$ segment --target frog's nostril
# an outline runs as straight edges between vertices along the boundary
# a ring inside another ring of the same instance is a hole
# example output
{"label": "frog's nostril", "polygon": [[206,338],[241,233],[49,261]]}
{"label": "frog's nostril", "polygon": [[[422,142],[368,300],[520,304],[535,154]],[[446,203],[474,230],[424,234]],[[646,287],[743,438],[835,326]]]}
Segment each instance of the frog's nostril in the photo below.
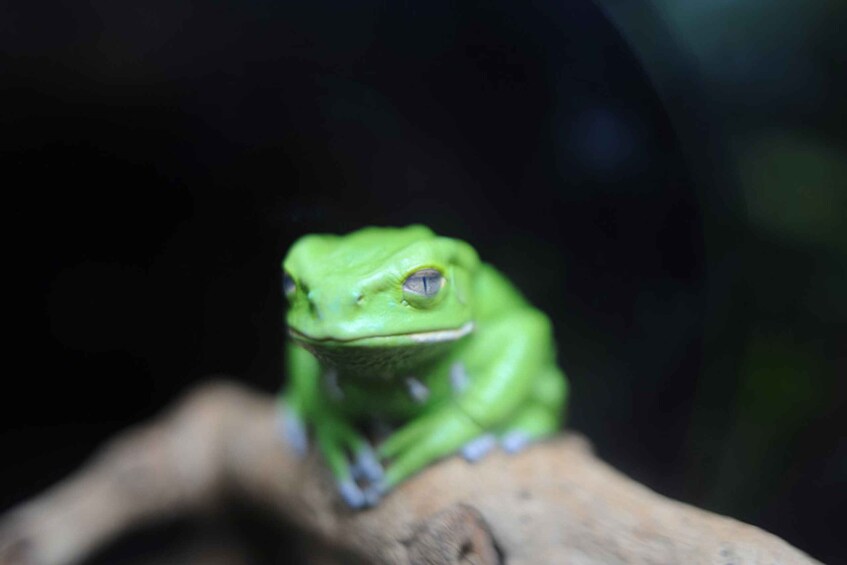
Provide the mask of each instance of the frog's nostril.
{"label": "frog's nostril", "polygon": [[357,305],[361,306],[364,302],[365,299],[364,294],[360,293],[355,296],[355,301]]}

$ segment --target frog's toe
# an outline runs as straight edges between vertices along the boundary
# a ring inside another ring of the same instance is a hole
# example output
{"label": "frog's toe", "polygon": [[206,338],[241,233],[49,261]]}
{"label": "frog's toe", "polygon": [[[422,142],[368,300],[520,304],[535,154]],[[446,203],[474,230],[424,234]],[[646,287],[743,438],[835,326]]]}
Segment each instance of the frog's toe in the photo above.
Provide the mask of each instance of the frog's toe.
{"label": "frog's toe", "polygon": [[378,459],[375,452],[368,446],[359,449],[352,470],[354,477],[366,480],[373,483],[380,480],[384,475],[384,470]]}
{"label": "frog's toe", "polygon": [[375,504],[380,500],[393,488],[388,481],[388,477],[383,476],[382,478],[369,484],[366,490],[366,497],[370,499]]}
{"label": "frog's toe", "polygon": [[527,432],[520,430],[514,430],[504,434],[500,439],[501,447],[508,453],[512,454],[520,452],[529,445],[533,441],[533,437]]}
{"label": "frog's toe", "polygon": [[277,411],[276,424],[278,435],[282,438],[283,442],[293,450],[295,454],[301,457],[307,453],[309,445],[308,435],[306,427],[302,419],[292,409],[281,409]]}
{"label": "frog's toe", "polygon": [[461,454],[467,461],[472,462],[478,461],[486,455],[497,443],[495,436],[493,434],[487,433],[477,437],[465,444],[461,449]]}
{"label": "frog's toe", "polygon": [[353,509],[359,509],[364,507],[367,505],[368,499],[363,491],[351,478],[339,480],[337,486],[340,494],[347,506]]}
{"label": "frog's toe", "polygon": [[380,482],[377,482],[372,484],[363,491],[365,499],[365,507],[371,507],[376,506],[384,495],[385,491]]}

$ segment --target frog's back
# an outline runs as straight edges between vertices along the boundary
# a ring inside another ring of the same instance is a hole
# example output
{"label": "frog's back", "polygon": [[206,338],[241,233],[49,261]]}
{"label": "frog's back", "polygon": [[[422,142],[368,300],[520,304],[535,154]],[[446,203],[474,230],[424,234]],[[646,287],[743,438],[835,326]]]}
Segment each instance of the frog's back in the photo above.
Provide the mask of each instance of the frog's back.
{"label": "frog's back", "polygon": [[487,263],[481,263],[476,275],[474,288],[475,306],[475,316],[478,322],[483,322],[497,319],[514,312],[532,307],[519,290],[498,270],[493,266]]}
{"label": "frog's back", "polygon": [[390,257],[413,244],[433,239],[437,237],[430,229],[422,225],[413,225],[401,228],[393,227],[367,227],[344,235],[328,234],[312,234],[302,237],[293,246],[288,256],[295,260],[301,256],[311,260],[319,256],[323,262],[335,265],[345,265],[351,262],[373,265],[383,263]]}

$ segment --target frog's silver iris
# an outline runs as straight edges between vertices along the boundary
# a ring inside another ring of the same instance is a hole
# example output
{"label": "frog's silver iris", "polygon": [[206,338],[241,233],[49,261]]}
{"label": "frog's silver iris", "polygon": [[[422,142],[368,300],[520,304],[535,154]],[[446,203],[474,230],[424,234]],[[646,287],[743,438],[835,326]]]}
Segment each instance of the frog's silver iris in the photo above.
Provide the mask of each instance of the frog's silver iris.
{"label": "frog's silver iris", "polygon": [[444,277],[440,272],[434,269],[423,269],[413,273],[407,277],[403,284],[403,291],[421,296],[430,297],[436,295],[442,287],[444,283]]}

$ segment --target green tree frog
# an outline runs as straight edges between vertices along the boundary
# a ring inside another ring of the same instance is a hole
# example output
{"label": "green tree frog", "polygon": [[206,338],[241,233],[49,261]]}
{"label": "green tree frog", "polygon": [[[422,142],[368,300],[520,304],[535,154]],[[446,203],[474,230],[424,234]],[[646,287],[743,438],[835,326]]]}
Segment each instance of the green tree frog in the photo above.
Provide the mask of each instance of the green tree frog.
{"label": "green tree frog", "polygon": [[516,452],[530,442],[553,433],[561,426],[567,395],[567,379],[556,363],[551,324],[545,315],[533,307],[501,273],[479,259],[475,249],[461,240],[438,236],[425,226],[416,225],[403,228],[368,227],[345,235],[307,235],[296,241],[283,261],[283,291],[288,300],[287,323],[290,340],[287,351],[288,384],[280,395],[282,433],[288,444],[301,454],[307,450],[310,430],[334,477],[341,497],[354,509],[372,505],[396,485],[436,460],[457,452],[473,462],[498,445],[508,452]]}

